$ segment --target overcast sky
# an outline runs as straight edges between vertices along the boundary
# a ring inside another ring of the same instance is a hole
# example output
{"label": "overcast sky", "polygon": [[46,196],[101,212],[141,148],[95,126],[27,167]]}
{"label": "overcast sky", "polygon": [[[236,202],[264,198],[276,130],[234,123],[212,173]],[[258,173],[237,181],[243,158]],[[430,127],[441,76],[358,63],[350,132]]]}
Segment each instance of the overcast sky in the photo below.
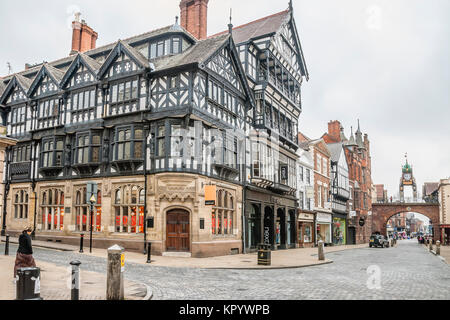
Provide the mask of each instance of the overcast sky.
{"label": "overcast sky", "polygon": [[[375,184],[385,184],[390,194],[397,194],[404,156],[407,151],[421,193],[423,183],[450,177],[450,129],[449,78],[450,0],[293,0],[295,18],[311,79],[303,84],[303,113],[300,119],[300,130],[311,138],[318,138],[326,131],[329,120],[341,120],[348,138],[352,125],[355,131],[360,118],[362,131],[368,134],[371,142],[372,177]],[[0,75],[8,75],[7,61],[15,72],[23,71],[25,63],[50,62],[68,55],[71,48],[71,34],[70,23],[77,8],[83,13],[82,18],[99,33],[98,46],[172,24],[179,13],[179,0],[100,1],[72,0],[0,1],[1,47],[0,52]],[[228,29],[230,7],[233,12],[233,22],[235,26],[284,10],[288,7],[288,1],[258,0],[209,0],[208,35]]]}

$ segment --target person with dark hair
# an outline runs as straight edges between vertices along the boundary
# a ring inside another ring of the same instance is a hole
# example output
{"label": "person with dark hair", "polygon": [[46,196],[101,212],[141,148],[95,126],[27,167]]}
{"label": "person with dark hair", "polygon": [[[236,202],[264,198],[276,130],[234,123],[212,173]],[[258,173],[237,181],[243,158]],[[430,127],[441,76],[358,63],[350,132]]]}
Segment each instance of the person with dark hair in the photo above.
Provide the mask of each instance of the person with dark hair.
{"label": "person with dark hair", "polygon": [[32,229],[31,227],[26,227],[23,231],[19,238],[19,247],[17,251],[14,269],[14,279],[16,279],[18,269],[23,268],[32,267],[36,267],[35,261],[33,257],[33,253],[31,237]]}

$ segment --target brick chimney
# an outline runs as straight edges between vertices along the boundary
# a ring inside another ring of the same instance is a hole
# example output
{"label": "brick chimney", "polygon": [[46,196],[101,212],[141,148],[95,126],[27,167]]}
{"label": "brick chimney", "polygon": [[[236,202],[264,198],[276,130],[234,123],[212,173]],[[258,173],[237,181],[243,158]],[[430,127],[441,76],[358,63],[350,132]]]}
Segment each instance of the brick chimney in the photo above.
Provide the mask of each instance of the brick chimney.
{"label": "brick chimney", "polygon": [[195,37],[199,40],[207,39],[207,18],[208,4],[209,0],[181,0],[180,4],[181,14],[181,26],[189,32]]}
{"label": "brick chimney", "polygon": [[98,33],[96,32],[90,27],[86,23],[84,19],[80,21],[80,17],[81,13],[75,13],[75,19],[72,23],[73,34],[72,37],[72,49],[70,55],[75,54],[79,52],[85,52],[96,48],[96,42],[98,38]]}
{"label": "brick chimney", "polygon": [[333,140],[336,142],[340,142],[341,140],[341,123],[338,121],[330,121],[328,124],[328,136]]}

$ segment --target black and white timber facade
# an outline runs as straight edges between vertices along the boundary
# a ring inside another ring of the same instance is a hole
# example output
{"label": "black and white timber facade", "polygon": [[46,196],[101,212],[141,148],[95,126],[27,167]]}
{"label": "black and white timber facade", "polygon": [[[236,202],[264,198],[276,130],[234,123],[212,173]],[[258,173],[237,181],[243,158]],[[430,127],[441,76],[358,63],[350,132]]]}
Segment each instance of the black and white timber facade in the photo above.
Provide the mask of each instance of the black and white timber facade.
{"label": "black and white timber facade", "polygon": [[[254,248],[263,241],[264,230],[269,230],[269,240],[275,248],[295,246],[296,194],[296,160],[298,121],[301,111],[301,83],[308,76],[291,9],[267,18],[272,30],[263,35],[249,36],[240,28],[202,40],[197,40],[177,23],[170,26],[48,63],[44,63],[0,80],[0,102],[3,125],[7,127],[8,137],[16,139],[17,145],[6,148],[2,230],[18,232],[26,225],[34,225],[37,239],[54,239],[69,243],[78,243],[80,234],[89,231],[90,208],[86,196],[86,183],[92,181],[98,184],[97,202],[93,210],[94,245],[102,247],[118,242],[128,249],[142,250],[146,241],[152,242],[154,253],[186,252],[198,257],[234,253]],[[217,185],[217,198],[215,206],[205,206],[204,195],[205,185]]]}

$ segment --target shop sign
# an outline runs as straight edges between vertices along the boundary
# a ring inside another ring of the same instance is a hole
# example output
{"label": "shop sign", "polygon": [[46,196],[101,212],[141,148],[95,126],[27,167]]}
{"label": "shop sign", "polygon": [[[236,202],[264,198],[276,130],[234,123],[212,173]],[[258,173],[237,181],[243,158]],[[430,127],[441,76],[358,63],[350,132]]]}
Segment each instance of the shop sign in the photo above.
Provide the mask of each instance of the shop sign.
{"label": "shop sign", "polygon": [[362,228],[365,224],[365,222],[364,218],[360,218],[359,223],[359,224]]}
{"label": "shop sign", "polygon": [[269,236],[270,238],[269,234],[270,235],[269,231],[270,231],[269,227],[265,227],[264,236],[264,243],[265,245],[269,245],[270,243],[270,239]]}
{"label": "shop sign", "polygon": [[350,211],[349,216],[350,218],[354,217],[358,216],[357,215],[356,211]]}
{"label": "shop sign", "polygon": [[314,197],[314,187],[313,187],[309,186],[311,187],[306,187],[306,197],[309,199],[313,199]]}
{"label": "shop sign", "polygon": [[206,185],[205,188],[205,205],[210,206],[215,206],[216,204],[216,195],[217,197],[216,189],[216,185]]}
{"label": "shop sign", "polygon": [[314,216],[311,214],[303,213],[299,213],[298,219],[299,217],[299,219],[312,220],[314,219]]}
{"label": "shop sign", "polygon": [[331,214],[321,213],[317,213],[316,215],[317,221],[328,223],[330,223],[332,222],[332,218]]}

